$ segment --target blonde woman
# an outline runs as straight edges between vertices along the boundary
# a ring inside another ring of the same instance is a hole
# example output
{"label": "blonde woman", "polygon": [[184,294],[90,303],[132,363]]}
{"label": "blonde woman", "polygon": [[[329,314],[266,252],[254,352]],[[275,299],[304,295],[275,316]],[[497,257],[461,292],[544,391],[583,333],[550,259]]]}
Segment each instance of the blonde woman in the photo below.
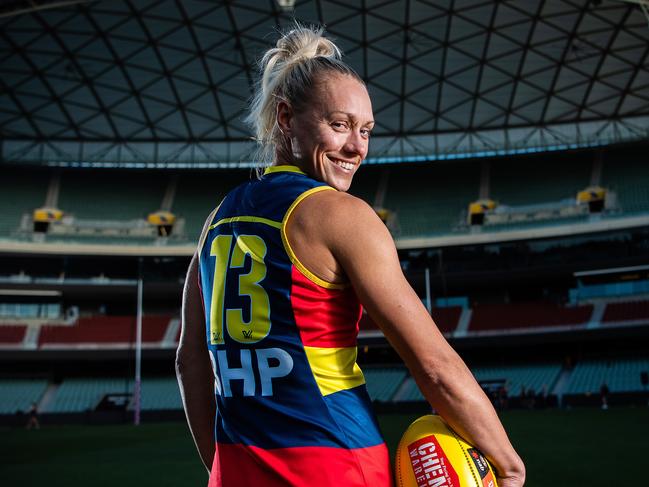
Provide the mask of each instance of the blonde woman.
{"label": "blonde woman", "polygon": [[341,60],[340,50],[317,29],[298,27],[284,35],[263,57],[261,79],[249,116],[260,144],[260,158],[267,166],[262,176],[232,190],[208,219],[188,272],[183,299],[183,329],[177,357],[177,370],[189,425],[201,456],[210,473],[210,486],[392,486],[390,463],[356,359],[356,338],[362,303],[406,363],[428,401],[459,432],[482,450],[498,470],[500,487],[522,487],[525,471],[490,403],[459,356],[448,345],[402,274],[393,240],[382,222],[366,203],[346,193],[367,152],[374,121],[370,99],[362,79]]}

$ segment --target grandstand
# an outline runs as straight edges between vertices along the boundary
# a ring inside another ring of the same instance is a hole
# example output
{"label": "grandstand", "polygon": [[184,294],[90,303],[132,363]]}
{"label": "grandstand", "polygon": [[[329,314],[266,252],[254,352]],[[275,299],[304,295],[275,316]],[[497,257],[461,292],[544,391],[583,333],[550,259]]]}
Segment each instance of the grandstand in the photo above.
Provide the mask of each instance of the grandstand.
{"label": "grandstand", "polygon": [[162,378],[144,378],[142,385],[142,409],[146,411],[149,410],[178,410],[182,409],[182,401],[178,389],[178,385],[175,377],[166,377]]}
{"label": "grandstand", "polygon": [[649,389],[647,384],[642,385],[641,372],[649,373],[649,358],[607,360],[586,360],[576,365],[565,394],[599,394],[602,384],[606,384],[612,393],[635,392],[645,392]]}
{"label": "grandstand", "polygon": [[603,167],[602,180],[603,184],[613,190],[617,196],[619,206],[621,211],[627,214],[642,214],[647,212],[649,207],[649,171],[647,170],[646,157],[643,161],[641,156],[636,160],[611,160],[606,162]]}
{"label": "grandstand", "polygon": [[[389,226],[397,242],[436,237],[432,243],[450,241],[449,237],[462,237],[469,243],[478,231],[483,239],[486,234],[494,234],[493,241],[511,240],[507,232],[543,230],[543,235],[559,234],[562,227],[585,233],[611,228],[623,228],[646,225],[649,221],[649,166],[625,149],[611,149],[602,163],[596,151],[549,158],[537,155],[509,161],[471,161],[400,165],[396,167],[368,166],[360,171],[351,191],[376,208],[389,211],[391,219]],[[33,240],[32,212],[47,203],[63,211],[65,221],[52,226],[44,241],[90,244],[106,244],[161,245],[170,239],[157,236],[154,227],[146,221],[147,215],[161,209],[172,212],[177,218],[170,241],[183,246],[185,253],[190,253],[208,213],[215,207],[230,188],[254,176],[250,170],[225,171],[219,170],[209,173],[148,175],[137,172],[80,172],[40,170],[34,180],[32,171],[13,168],[0,183],[6,210],[0,222],[0,244],[12,239]],[[607,205],[603,212],[593,215],[576,203],[577,194],[595,182],[607,189]],[[468,222],[468,207],[471,202],[486,197],[496,200],[500,206],[488,213],[484,227],[471,226]]]}
{"label": "grandstand", "polygon": [[[132,346],[135,340],[134,332],[135,320],[134,316],[95,316],[93,317],[81,317],[73,326],[45,325],[40,331],[38,345],[40,349],[57,348],[66,348],[102,346]],[[146,316],[143,320],[143,343],[160,347],[164,346],[162,342],[172,322],[172,316]],[[165,346],[174,346],[173,342]]]}
{"label": "grandstand", "polygon": [[5,325],[0,327],[0,343],[3,347],[14,346],[20,346],[24,341],[26,335],[27,329],[27,325]]}
{"label": "grandstand", "polygon": [[479,305],[474,307],[469,327],[470,331],[480,333],[494,330],[565,327],[579,327],[587,324],[592,316],[593,309],[591,305],[571,307],[562,307],[552,303],[535,302],[537,303],[530,303]]}
{"label": "grandstand", "polygon": [[[534,393],[542,393],[551,394],[561,371],[561,365],[556,364],[541,364],[494,367],[478,367],[471,370],[478,383],[499,383],[499,387],[506,387],[509,395],[514,397],[522,391],[534,391]],[[406,402],[418,402],[425,401],[413,378],[408,378],[403,382],[395,399]]]}
{"label": "grandstand", "polygon": [[[646,421],[649,390],[649,126],[648,2],[579,0],[514,2],[281,0],[253,1],[12,0],[0,3],[0,420],[3,431],[3,485],[145,485],[198,485],[206,479],[187,429],[173,364],[181,330],[181,300],[186,271],[206,218],[232,187],[255,176],[254,135],[244,121],[260,56],[294,22],[322,24],[367,86],[375,118],[368,157],[356,175],[349,192],[371,205],[393,235],[403,272],[435,322],[498,409],[512,441],[526,462],[528,487],[625,484],[637,485],[643,477],[643,431],[629,439],[629,429]],[[408,422],[431,410],[406,366],[371,315],[364,312],[359,325],[357,359],[391,453]],[[602,441],[631,454],[624,471],[592,467]],[[35,404],[43,429],[23,432],[31,404]],[[178,424],[87,428],[86,424],[138,423],[174,421]],[[600,411],[602,384],[609,388],[608,411]]]}
{"label": "grandstand", "polygon": [[12,415],[18,412],[25,412],[30,408],[33,403],[38,403],[45,391],[47,386],[47,380],[31,379],[24,380],[14,379],[4,379],[0,381],[0,414],[5,415]]}
{"label": "grandstand", "polygon": [[430,165],[418,165],[391,172],[383,206],[395,212],[397,217],[398,226],[395,232],[397,237],[429,236],[450,233],[466,227],[466,209],[469,203],[478,196],[480,180],[479,164],[463,162],[459,164],[441,163]]}
{"label": "grandstand", "polygon": [[[166,187],[166,177],[162,175],[136,172],[130,172],[127,178],[122,174],[107,171],[77,172],[67,170],[60,175],[59,201],[52,201],[54,206],[80,219],[111,220],[133,220],[145,218],[147,214],[161,208]],[[88,185],[89,179],[93,183]]]}
{"label": "grandstand", "polygon": [[[341,2],[303,2],[287,13],[272,2],[259,6],[249,2],[163,2],[149,8],[128,2],[11,2],[0,7],[2,88],[0,95],[0,353],[2,414],[11,415],[35,402],[47,415],[92,413],[107,394],[126,395],[133,409],[133,353],[136,346],[137,282],[143,286],[142,345],[145,361],[141,408],[150,412],[181,410],[171,364],[180,333],[180,300],[185,273],[207,215],[233,186],[254,177],[250,131],[242,123],[244,106],[253,88],[253,62],[270,41],[269,33],[298,19],[321,21],[342,46],[372,95],[376,121],[369,156],[349,191],[373,206],[393,234],[404,272],[439,327],[482,382],[506,383],[512,396],[521,387],[558,396],[587,396],[607,380],[613,394],[646,394],[636,383],[649,347],[649,276],[646,269],[649,234],[649,167],[647,163],[646,22],[634,2],[540,2],[536,12],[511,5],[457,2],[450,8],[414,1],[407,10],[398,2],[384,2],[365,9]],[[365,313],[360,323],[359,354],[371,397],[378,404],[422,403],[421,393],[375,322]],[[434,32],[444,32],[449,42],[440,42]],[[89,27],[72,33],[70,25]]]}
{"label": "grandstand", "polygon": [[[501,366],[479,366],[471,368],[475,378],[490,391],[497,391],[492,387],[505,388],[512,404],[518,404],[527,396],[589,396],[598,394],[602,384],[606,383],[613,394],[646,393],[649,385],[642,383],[641,374],[649,371],[649,357],[620,360],[585,360],[568,370],[559,363],[543,363]],[[44,380],[5,380],[0,383],[0,414],[12,414],[26,411],[32,403],[39,403],[39,412],[46,414],[59,413],[86,413],[97,409],[102,399],[108,395],[121,395],[127,397],[125,405],[128,409],[133,410],[133,379],[125,377],[69,378],[60,383],[55,383]],[[424,402],[424,398],[412,378],[403,366],[380,367],[368,366],[364,371],[369,395],[379,408],[403,403]],[[144,377],[142,384],[141,408],[145,411],[181,411],[182,405],[175,377],[162,377]],[[560,384],[559,378],[564,376],[565,384]]]}
{"label": "grandstand", "polygon": [[374,368],[366,369],[364,373],[370,398],[374,401],[381,401],[383,402],[392,401],[396,392],[401,385],[407,374],[404,368],[391,367],[393,368]]}
{"label": "grandstand", "polygon": [[125,378],[94,378],[92,379],[68,379],[58,386],[55,393],[48,404],[41,411],[44,413],[78,413],[94,410],[105,395],[109,393],[122,392],[128,392],[129,380]]}
{"label": "grandstand", "polygon": [[185,233],[183,237],[190,242],[197,242],[205,220],[210,212],[217,207],[229,189],[240,183],[250,176],[250,171],[239,171],[233,172],[218,171],[220,172],[189,174],[181,174],[177,176],[177,189],[170,209],[180,217],[185,219]]}
{"label": "grandstand", "polygon": [[0,179],[0,206],[3,210],[0,216],[0,236],[5,238],[16,235],[21,225],[23,215],[28,214],[34,209],[43,205],[45,198],[48,182],[48,174],[40,171],[36,174],[25,170],[3,169],[3,173]]}

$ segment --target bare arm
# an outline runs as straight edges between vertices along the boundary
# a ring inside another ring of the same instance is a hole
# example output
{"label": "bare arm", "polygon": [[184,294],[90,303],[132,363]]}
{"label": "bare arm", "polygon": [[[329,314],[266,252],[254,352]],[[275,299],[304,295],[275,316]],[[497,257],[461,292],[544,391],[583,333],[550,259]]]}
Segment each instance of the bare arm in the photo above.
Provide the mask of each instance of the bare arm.
{"label": "bare arm", "polygon": [[192,259],[186,277],[183,294],[182,309],[182,331],[176,357],[176,372],[188,424],[200,456],[208,471],[211,469],[215,448],[214,431],[216,406],[214,392],[214,377],[209,357],[205,336],[205,321],[198,284],[198,257],[196,253]]}
{"label": "bare arm", "polygon": [[393,241],[385,226],[368,205],[354,197],[342,193],[324,192],[306,199],[296,210],[294,216],[304,229],[300,232],[295,224],[296,238],[308,238],[314,254],[322,254],[321,262],[326,262],[328,255],[322,253],[322,248],[328,249],[342,269],[329,265],[330,276],[344,272],[351,282],[364,306],[405,362],[427,400],[452,427],[483,452],[497,469],[500,487],[521,487],[525,477],[524,465],[512,446],[490,402],[462,360],[446,341],[416,294],[403,275]]}

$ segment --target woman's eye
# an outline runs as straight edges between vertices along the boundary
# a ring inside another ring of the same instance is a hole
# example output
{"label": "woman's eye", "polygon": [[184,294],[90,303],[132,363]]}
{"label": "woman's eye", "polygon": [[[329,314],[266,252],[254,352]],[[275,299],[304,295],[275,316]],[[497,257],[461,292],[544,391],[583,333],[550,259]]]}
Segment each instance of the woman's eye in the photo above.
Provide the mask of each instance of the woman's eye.
{"label": "woman's eye", "polygon": [[332,125],[334,128],[341,129],[345,129],[347,128],[347,124],[344,122],[333,122]]}

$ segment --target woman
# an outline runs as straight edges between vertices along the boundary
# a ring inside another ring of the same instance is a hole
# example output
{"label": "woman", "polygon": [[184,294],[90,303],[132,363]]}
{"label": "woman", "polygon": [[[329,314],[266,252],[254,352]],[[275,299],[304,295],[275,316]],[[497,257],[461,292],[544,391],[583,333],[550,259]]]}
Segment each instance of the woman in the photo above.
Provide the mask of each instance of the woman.
{"label": "woman", "polygon": [[261,178],[234,188],[207,220],[196,255],[189,266],[183,300],[183,328],[177,359],[177,371],[189,425],[204,463],[210,471],[210,485],[292,485],[391,486],[390,459],[374,418],[361,371],[356,364],[356,338],[362,303],[406,363],[430,404],[460,433],[484,452],[498,470],[500,487],[522,487],[525,470],[489,402],[458,355],[450,348],[401,272],[393,239],[370,206],[345,192],[367,154],[369,138],[374,123],[371,104],[365,85],[356,73],[342,61],[338,48],[319,31],[298,27],[281,38],[262,60],[262,79],[250,115],[264,156],[273,160]]}

